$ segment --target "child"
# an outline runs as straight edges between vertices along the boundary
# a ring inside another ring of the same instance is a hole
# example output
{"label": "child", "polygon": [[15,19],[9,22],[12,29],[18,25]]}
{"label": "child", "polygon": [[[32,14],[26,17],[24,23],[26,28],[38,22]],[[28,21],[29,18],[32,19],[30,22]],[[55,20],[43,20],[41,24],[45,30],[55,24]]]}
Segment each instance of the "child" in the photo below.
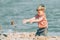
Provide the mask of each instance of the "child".
{"label": "child", "polygon": [[35,17],[28,19],[24,19],[23,22],[24,24],[28,22],[33,23],[34,22],[38,23],[38,27],[39,29],[37,31],[35,36],[37,36],[38,34],[38,36],[42,35],[46,35],[48,26],[48,24],[45,13],[45,6],[42,4],[41,4],[36,11],[37,11],[37,15],[35,15]]}

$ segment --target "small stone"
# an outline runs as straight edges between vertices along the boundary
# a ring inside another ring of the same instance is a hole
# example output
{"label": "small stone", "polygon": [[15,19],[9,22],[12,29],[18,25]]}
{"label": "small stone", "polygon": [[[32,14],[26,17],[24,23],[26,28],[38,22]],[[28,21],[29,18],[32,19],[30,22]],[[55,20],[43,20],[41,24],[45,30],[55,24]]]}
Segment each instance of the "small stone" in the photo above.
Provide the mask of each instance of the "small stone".
{"label": "small stone", "polygon": [[1,35],[1,34],[0,33],[0,35]]}
{"label": "small stone", "polygon": [[8,36],[6,34],[2,34],[6,37]]}

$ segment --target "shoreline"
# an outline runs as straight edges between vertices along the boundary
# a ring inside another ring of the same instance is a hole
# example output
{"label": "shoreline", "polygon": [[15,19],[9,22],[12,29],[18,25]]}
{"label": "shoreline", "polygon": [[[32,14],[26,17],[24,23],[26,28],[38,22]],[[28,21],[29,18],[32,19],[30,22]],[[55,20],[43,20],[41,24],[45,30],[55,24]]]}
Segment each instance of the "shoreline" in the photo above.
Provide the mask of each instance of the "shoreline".
{"label": "shoreline", "polygon": [[29,32],[31,33],[27,32],[23,32],[17,33],[16,32],[14,33],[2,34],[0,34],[0,40],[60,40],[60,36],[35,36],[35,32]]}

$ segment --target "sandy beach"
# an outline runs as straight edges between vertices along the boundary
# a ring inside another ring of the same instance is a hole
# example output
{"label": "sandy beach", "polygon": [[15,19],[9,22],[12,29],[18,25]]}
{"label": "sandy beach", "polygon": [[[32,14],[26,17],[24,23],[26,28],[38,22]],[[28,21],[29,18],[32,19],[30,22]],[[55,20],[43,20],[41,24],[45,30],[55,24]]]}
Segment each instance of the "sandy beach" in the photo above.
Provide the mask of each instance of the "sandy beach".
{"label": "sandy beach", "polygon": [[60,40],[60,37],[58,36],[35,36],[35,32],[30,32],[32,33],[26,32],[22,32],[20,33],[12,33],[4,34],[0,34],[0,40]]}

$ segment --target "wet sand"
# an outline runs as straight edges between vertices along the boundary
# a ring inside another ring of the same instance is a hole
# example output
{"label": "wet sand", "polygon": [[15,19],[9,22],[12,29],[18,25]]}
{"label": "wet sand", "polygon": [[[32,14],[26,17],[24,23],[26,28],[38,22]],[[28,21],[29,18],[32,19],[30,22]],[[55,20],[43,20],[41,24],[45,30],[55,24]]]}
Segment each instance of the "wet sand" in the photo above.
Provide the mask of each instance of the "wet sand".
{"label": "wet sand", "polygon": [[0,40],[60,40],[60,36],[35,36],[35,32],[30,32],[32,33],[26,32],[23,32],[19,33],[12,33],[4,34],[0,34]]}

